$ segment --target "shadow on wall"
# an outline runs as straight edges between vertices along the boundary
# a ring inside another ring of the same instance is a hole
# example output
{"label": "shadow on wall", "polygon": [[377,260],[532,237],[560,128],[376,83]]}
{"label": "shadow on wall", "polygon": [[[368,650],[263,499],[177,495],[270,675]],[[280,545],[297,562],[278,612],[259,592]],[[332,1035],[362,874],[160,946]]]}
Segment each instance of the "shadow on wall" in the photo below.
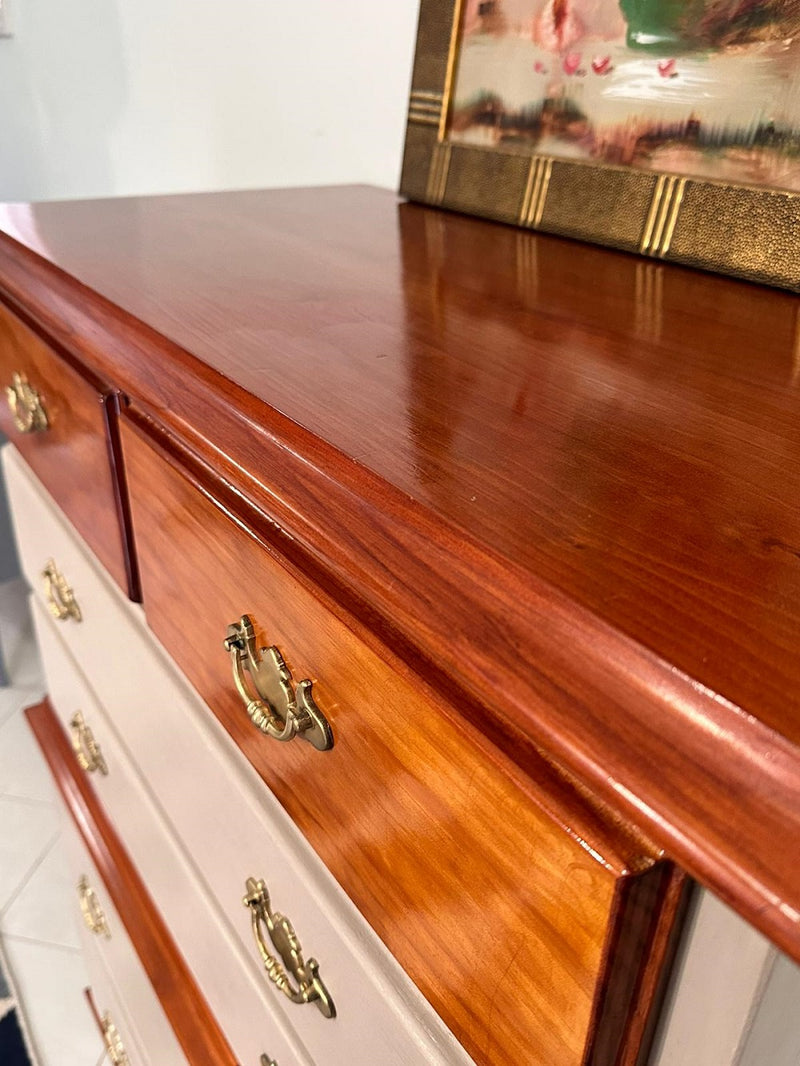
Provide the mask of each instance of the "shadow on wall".
{"label": "shadow on wall", "polygon": [[0,117],[0,200],[45,200],[57,190],[59,196],[82,195],[87,188],[107,193],[116,185],[108,146],[127,99],[126,67],[116,3],[105,0],[77,0],[69,5],[33,2],[13,6],[13,37],[0,40],[0,98],[5,102]]}

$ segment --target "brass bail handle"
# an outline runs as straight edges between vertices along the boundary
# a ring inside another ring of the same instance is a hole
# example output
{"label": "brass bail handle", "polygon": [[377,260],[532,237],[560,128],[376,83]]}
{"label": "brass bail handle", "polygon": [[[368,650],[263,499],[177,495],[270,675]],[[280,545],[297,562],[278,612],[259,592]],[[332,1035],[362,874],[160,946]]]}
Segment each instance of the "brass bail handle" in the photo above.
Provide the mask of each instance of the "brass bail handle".
{"label": "brass bail handle", "polygon": [[118,1030],[109,1012],[105,1012],[101,1020],[101,1027],[110,1062],[115,1066],[130,1066],[130,1061]]}
{"label": "brass bail handle", "polygon": [[252,621],[248,615],[243,615],[239,622],[229,625],[224,645],[230,654],[234,684],[254,725],[264,734],[279,741],[286,742],[298,737],[311,743],[317,750],[324,751],[333,747],[334,740],[330,726],[325,716],[316,704],[312,692],[312,682],[306,679],[299,682],[295,691],[291,675],[277,647],[257,649]]}
{"label": "brass bail handle", "polygon": [[80,878],[77,886],[79,897],[80,905],[84,921],[88,929],[95,935],[101,935],[106,939],[110,939],[111,935],[105,916],[94,891],[91,887],[85,875]]}
{"label": "brass bail handle", "polygon": [[45,595],[50,613],[59,621],[65,621],[72,619],[77,622],[82,621],[82,613],[72,589],[56,565],[54,560],[50,558],[42,572]]}
{"label": "brass bail handle", "polygon": [[108,769],[100,747],[95,739],[92,731],[85,721],[81,712],[77,711],[70,721],[71,742],[77,760],[82,769],[89,773],[97,771],[104,776],[108,774]]}
{"label": "brass bail handle", "polygon": [[22,433],[32,433],[47,430],[49,426],[49,420],[40,395],[29,383],[24,375],[19,372],[14,372],[11,385],[6,387],[6,396],[15,426]]}
{"label": "brass bail handle", "polygon": [[[297,1004],[314,1003],[326,1018],[334,1018],[336,1014],[335,1005],[320,976],[318,963],[312,957],[305,961],[302,949],[292,924],[288,918],[272,910],[269,894],[265,882],[251,877],[246,880],[246,894],[242,901],[250,911],[253,935],[269,978],[290,1001]],[[272,953],[272,947],[277,951],[281,961]]]}

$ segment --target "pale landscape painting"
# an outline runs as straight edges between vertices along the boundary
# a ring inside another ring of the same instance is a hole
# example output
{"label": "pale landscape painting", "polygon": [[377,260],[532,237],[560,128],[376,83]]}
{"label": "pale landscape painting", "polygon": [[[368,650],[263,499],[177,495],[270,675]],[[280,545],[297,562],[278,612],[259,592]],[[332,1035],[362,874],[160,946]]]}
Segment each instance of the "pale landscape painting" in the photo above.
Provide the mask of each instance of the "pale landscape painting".
{"label": "pale landscape painting", "polygon": [[654,170],[729,182],[800,191],[800,0],[465,0],[449,130],[452,141]]}

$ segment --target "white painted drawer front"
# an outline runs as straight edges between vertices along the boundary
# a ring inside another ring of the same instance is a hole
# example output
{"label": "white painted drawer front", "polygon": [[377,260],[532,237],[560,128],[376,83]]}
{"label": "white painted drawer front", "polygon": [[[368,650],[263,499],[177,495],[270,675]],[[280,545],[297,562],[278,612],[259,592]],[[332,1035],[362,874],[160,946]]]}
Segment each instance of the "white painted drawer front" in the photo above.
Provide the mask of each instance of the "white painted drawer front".
{"label": "white painted drawer front", "polygon": [[[84,621],[57,627],[181,843],[191,855],[232,934],[244,948],[252,971],[316,1061],[331,1066],[439,1066],[472,1062],[369,927],[211,713],[176,670],[145,625],[143,611],[122,597],[98,568],[17,455],[6,457],[6,467],[17,518],[21,552],[27,570],[35,574],[58,542],[64,569],[79,598]],[[306,957],[313,956],[336,1006],[337,1018],[325,1019],[313,1004],[292,1004],[268,981],[252,937],[249,912],[242,903],[247,877],[263,878],[269,886],[273,907],[291,919]],[[119,822],[124,839],[133,828]]]}
{"label": "white painted drawer front", "polygon": [[80,710],[99,747],[108,771],[105,776],[98,770],[91,773],[91,783],[118,832],[240,1063],[258,1065],[261,1054],[267,1052],[282,1066],[310,1066],[312,1060],[285,1023],[238,940],[232,938],[205,888],[203,879],[176,843],[151,795],[137,775],[114,730],[60,638],[54,623],[34,600],[33,612],[53,709],[68,731],[71,715]]}
{"label": "white painted drawer front", "polygon": [[[116,989],[89,931],[85,926],[81,926],[84,958],[90,981],[90,985],[95,1006],[101,1017],[108,1012],[118,1032],[131,1066],[155,1066],[148,1062],[133,1036],[134,1029],[123,1006]],[[103,1047],[102,1038],[98,1031],[99,1048]],[[103,1066],[109,1061],[107,1055],[103,1060]]]}
{"label": "white painted drawer front", "polygon": [[109,938],[91,933],[81,919],[80,927],[89,948],[94,947],[110,977],[119,1004],[124,1012],[125,1021],[120,1023],[150,1066],[187,1066],[187,1061],[140,962],[121,920],[109,898],[102,880],[91,860],[74,826],[65,815],[63,819],[65,848],[75,879],[75,907],[79,909],[78,881],[84,875],[94,892],[107,923],[110,934]]}
{"label": "white painted drawer front", "polygon": [[[337,1009],[336,1019],[325,1019],[313,1004],[291,1005],[274,986],[265,984],[275,1003],[279,1004],[316,1060],[331,1066],[429,1066],[470,1061],[366,925],[265,787],[193,692],[189,693],[162,663],[154,659],[145,679],[140,672],[137,694],[124,718],[125,738],[172,825],[192,857],[262,982],[267,980],[253,940],[249,914],[242,902],[247,877],[263,878],[269,886],[273,907],[291,919],[306,957],[313,956]],[[132,633],[126,643],[131,652],[135,646]]]}
{"label": "white painted drawer front", "polygon": [[104,651],[114,640],[114,632],[105,613],[106,587],[112,580],[100,568],[90,551],[15,450],[9,444],[1,451],[22,569],[39,603],[47,607],[47,601],[42,573],[49,561],[53,560],[74,594],[81,614],[80,622],[71,616],[57,623],[63,636],[81,660],[87,663],[100,662]]}

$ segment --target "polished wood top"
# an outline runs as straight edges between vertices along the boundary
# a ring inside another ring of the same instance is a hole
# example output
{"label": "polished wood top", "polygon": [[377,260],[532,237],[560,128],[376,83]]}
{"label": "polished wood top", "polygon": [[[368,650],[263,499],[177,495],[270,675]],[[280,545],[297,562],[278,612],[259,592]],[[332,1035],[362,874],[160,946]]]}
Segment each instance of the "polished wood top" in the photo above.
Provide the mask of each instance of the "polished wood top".
{"label": "polished wood top", "polygon": [[477,721],[482,700],[492,705],[487,727],[507,749],[526,736],[786,945],[800,952],[800,875],[773,842],[799,829],[800,763],[800,523],[794,505],[800,484],[799,307],[793,295],[395,201],[391,194],[360,188],[239,193],[9,207],[0,210],[0,285],[7,299],[75,358],[115,384],[274,517],[284,544],[373,623]]}

